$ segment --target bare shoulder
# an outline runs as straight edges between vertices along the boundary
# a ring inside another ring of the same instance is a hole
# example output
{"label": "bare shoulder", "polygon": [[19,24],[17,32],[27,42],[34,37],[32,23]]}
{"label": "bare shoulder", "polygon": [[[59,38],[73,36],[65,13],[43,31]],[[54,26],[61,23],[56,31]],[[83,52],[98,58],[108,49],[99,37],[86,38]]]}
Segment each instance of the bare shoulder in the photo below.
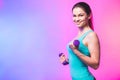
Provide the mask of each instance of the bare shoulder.
{"label": "bare shoulder", "polygon": [[91,37],[97,37],[97,34],[93,31],[94,32],[90,32],[88,36]]}
{"label": "bare shoulder", "polygon": [[87,37],[88,40],[91,41],[99,41],[97,34],[93,31],[94,32],[90,32]]}

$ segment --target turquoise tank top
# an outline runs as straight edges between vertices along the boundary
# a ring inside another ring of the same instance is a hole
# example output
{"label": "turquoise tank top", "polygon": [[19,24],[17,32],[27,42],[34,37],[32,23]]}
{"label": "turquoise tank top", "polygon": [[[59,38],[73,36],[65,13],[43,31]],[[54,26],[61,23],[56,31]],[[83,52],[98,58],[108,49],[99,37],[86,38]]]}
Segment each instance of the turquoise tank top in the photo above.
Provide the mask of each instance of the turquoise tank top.
{"label": "turquoise tank top", "polygon": [[[89,72],[88,67],[85,63],[84,64],[82,60],[79,60],[81,59],[77,57],[69,47],[69,43],[67,46],[68,52],[69,63],[71,76],[72,78],[72,80],[94,80],[94,76]],[[90,56],[90,53],[87,47],[87,46],[84,45],[82,41],[83,41],[83,40],[87,35],[88,34],[93,31],[91,30],[90,30],[85,33],[79,38],[78,39],[80,42],[78,49],[80,52],[87,56]]]}

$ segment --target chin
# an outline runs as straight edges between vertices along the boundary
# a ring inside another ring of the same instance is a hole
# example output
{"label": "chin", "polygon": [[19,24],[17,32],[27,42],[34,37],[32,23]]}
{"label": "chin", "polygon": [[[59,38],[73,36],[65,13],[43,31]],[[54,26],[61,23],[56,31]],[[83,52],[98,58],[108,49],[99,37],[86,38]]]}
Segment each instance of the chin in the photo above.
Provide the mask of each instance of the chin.
{"label": "chin", "polygon": [[81,25],[77,25],[77,27],[81,28],[82,26]]}

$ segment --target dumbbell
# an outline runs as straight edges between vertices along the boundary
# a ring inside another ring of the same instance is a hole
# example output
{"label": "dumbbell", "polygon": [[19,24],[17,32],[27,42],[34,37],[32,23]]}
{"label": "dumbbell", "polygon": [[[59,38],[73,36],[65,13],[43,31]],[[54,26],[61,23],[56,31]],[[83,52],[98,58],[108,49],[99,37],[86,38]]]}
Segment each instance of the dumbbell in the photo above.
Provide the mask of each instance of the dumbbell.
{"label": "dumbbell", "polygon": [[74,40],[73,43],[76,48],[78,48],[80,43],[80,41],[78,40]]}
{"label": "dumbbell", "polygon": [[[65,65],[69,64],[69,62],[65,60],[62,64]],[[65,54],[62,53],[59,53],[59,57],[60,57]]]}

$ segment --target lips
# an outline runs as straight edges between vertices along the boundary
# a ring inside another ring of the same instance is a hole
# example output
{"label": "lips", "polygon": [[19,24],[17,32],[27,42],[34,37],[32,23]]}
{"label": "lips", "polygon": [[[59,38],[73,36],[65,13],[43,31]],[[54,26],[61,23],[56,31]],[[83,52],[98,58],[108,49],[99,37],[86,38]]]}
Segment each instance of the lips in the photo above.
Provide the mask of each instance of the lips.
{"label": "lips", "polygon": [[80,25],[82,23],[80,22],[76,22],[77,25]]}

